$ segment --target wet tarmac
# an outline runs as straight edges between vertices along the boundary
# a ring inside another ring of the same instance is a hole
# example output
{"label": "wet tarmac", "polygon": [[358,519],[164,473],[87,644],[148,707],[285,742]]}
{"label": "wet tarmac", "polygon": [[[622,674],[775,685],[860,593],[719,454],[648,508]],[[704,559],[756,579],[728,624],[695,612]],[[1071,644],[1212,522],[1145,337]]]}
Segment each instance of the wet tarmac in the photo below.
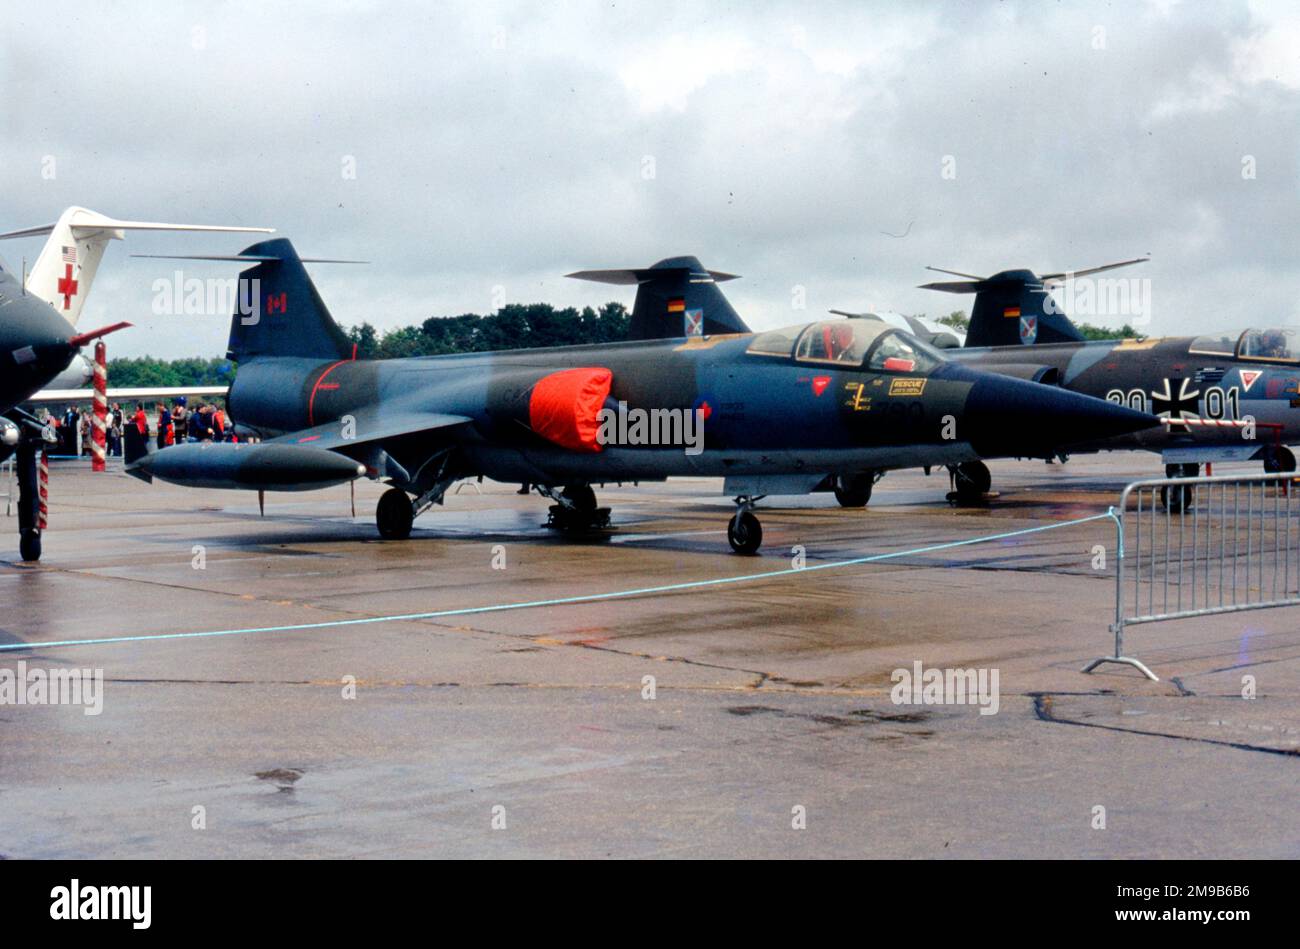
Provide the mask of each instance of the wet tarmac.
{"label": "wet tarmac", "polygon": [[[1134,627],[1128,645],[1162,677],[1158,684],[1116,665],[1087,676],[1079,668],[1109,650],[1114,567],[1094,569],[1095,545],[1114,549],[1114,527],[1106,520],[834,569],[796,570],[1102,514],[1127,481],[1161,474],[1157,456],[1121,455],[992,465],[997,496],[986,509],[950,508],[945,474],[893,473],[881,482],[867,510],[842,510],[828,494],[763,501],[764,550],[758,558],[732,556],[724,533],[731,506],[713,479],[600,490],[616,526],[610,536],[574,544],[544,529],[546,501],[517,496],[510,485],[466,485],[419,519],[410,541],[378,541],[372,513],[382,486],[359,484],[354,519],[348,489],[269,497],[263,518],[251,493],[190,491],[57,461],[51,479],[52,520],[40,566],[18,564],[15,518],[0,557],[0,647],[0,671],[98,669],[103,675],[101,714],[65,705],[0,705],[0,855],[11,857],[381,857],[434,856],[1300,857],[1300,608],[1287,608]],[[915,664],[998,672],[997,714],[970,704],[894,704],[891,673]],[[452,612],[758,574],[772,577],[616,598],[477,612]],[[1253,676],[1258,697],[1243,699],[1243,676]]]}

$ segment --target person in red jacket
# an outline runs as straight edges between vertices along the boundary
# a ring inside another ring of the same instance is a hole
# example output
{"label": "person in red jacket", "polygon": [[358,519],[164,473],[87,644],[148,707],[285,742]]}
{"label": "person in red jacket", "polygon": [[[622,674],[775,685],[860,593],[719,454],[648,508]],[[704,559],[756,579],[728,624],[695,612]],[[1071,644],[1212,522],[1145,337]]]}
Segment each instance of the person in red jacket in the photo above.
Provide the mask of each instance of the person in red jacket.
{"label": "person in red jacket", "polygon": [[148,433],[148,426],[147,417],[142,403],[138,402],[136,411],[133,417],[133,421],[136,426],[139,433],[142,437],[147,437]]}
{"label": "person in red jacket", "polygon": [[158,403],[157,408],[158,416],[157,423],[157,448],[162,448],[174,444],[174,431],[171,414],[167,407],[164,403]]}

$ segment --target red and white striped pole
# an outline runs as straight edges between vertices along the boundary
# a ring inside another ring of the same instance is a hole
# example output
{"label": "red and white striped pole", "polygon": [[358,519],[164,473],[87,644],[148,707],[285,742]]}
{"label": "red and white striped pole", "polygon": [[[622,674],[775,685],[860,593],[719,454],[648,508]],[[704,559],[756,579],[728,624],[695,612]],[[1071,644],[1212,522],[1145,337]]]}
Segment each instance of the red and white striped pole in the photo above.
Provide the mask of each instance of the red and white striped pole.
{"label": "red and white striped pole", "polygon": [[99,472],[105,471],[107,398],[106,394],[107,382],[106,355],[106,346],[103,339],[96,341],[93,384],[94,388],[93,401],[93,430],[91,451],[92,455],[92,471]]}
{"label": "red and white striped pole", "polygon": [[37,528],[43,532],[47,527],[48,505],[48,484],[49,476],[48,455],[46,450],[42,448],[38,462],[38,507]]}

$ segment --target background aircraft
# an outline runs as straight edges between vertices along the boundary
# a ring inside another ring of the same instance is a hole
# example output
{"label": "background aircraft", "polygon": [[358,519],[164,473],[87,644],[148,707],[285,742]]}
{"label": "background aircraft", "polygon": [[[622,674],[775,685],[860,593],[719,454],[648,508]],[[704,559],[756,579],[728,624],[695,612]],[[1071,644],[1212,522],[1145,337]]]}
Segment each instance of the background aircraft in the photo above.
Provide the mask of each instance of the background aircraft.
{"label": "background aircraft", "polygon": [[[25,238],[48,235],[33,265],[22,277],[26,292],[51,305],[75,328],[78,322],[106,248],[111,240],[123,240],[127,231],[186,231],[272,233],[273,228],[181,224],[120,220],[83,207],[73,206],[64,210],[54,223],[0,233],[0,240]],[[47,384],[57,390],[73,390],[89,384],[93,377],[93,362],[78,352],[62,372]],[[109,399],[129,399],[139,397],[126,389],[109,393]],[[36,401],[74,401],[66,398],[40,398]],[[81,398],[91,397],[88,390]]]}
{"label": "background aircraft", "polygon": [[[74,331],[109,240],[123,239],[127,230],[269,232],[268,228],[175,224],[117,220],[76,205],[65,210],[55,223],[1,233],[0,240],[48,235],[33,267],[19,275],[0,263],[0,463],[14,456],[18,476],[20,552],[25,561],[40,559],[42,516],[36,482],[37,455],[41,446],[52,439],[43,422],[21,406],[39,403],[84,401],[93,397],[89,389],[73,389],[90,381],[94,366],[78,351],[81,346],[131,323],[121,322],[81,335]],[[191,390],[108,390],[109,399],[143,398],[146,391],[157,397],[187,393]]]}
{"label": "background aircraft", "polygon": [[[715,284],[731,275],[707,272],[694,258],[673,258],[641,271],[582,271],[582,277],[639,286],[632,327],[641,339],[627,343],[373,361],[361,359],[329,314],[289,240],[257,243],[235,258],[253,263],[239,278],[258,281],[260,313],[232,317],[228,356],[241,366],[227,400],[238,431],[267,441],[178,445],[127,459],[130,474],[191,486],[293,491],[346,482],[364,475],[389,483],[375,514],[381,537],[406,538],[416,515],[441,500],[451,483],[470,476],[531,485],[551,500],[554,526],[582,530],[605,525],[609,511],[598,507],[592,484],[662,479],[676,475],[720,476],[737,506],[728,526],[729,543],[740,554],[757,551],[763,535],[753,505],[768,493],[806,493],[833,471],[865,476],[890,468],[963,463],[983,457],[1050,454],[1071,443],[1147,428],[1156,420],[1126,407],[957,365],[905,332],[867,321],[824,321],[757,334],[704,335],[743,325]],[[655,438],[654,422],[637,435],[631,411],[668,421],[669,439]],[[702,439],[692,452],[687,426],[703,419]],[[610,434],[610,411],[625,420]]]}
{"label": "background aircraft", "polygon": [[[1141,258],[1078,271],[1038,275],[1028,270],[1008,270],[986,277],[955,273],[964,279],[924,284],[924,289],[976,294],[964,348],[948,354],[962,364],[1069,389],[1155,415],[1163,420],[1162,427],[1117,435],[1080,446],[1074,450],[1144,450],[1162,453],[1169,476],[1194,476],[1206,462],[1262,460],[1266,472],[1295,471],[1295,455],[1286,446],[1300,441],[1300,328],[1238,329],[1203,336],[1087,341],[1050,294],[1053,288],[1066,286],[1068,281],[1141,262]],[[986,481],[964,486],[968,494],[980,494],[990,486]],[[1113,291],[1103,282],[1093,284],[1090,292],[1105,296]],[[1183,495],[1172,500],[1180,508]]]}

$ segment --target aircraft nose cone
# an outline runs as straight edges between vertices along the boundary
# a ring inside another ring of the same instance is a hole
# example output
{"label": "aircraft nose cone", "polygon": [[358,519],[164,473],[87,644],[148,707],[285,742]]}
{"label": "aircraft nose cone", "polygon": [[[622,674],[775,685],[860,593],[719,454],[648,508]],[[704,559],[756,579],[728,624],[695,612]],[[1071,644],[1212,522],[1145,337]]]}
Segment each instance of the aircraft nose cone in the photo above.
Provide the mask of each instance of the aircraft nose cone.
{"label": "aircraft nose cone", "polygon": [[1137,432],[1160,424],[1156,417],[1105,400],[1083,395],[1051,385],[985,374],[972,387],[966,403],[966,438],[982,456],[1046,454],[1055,450]]}

